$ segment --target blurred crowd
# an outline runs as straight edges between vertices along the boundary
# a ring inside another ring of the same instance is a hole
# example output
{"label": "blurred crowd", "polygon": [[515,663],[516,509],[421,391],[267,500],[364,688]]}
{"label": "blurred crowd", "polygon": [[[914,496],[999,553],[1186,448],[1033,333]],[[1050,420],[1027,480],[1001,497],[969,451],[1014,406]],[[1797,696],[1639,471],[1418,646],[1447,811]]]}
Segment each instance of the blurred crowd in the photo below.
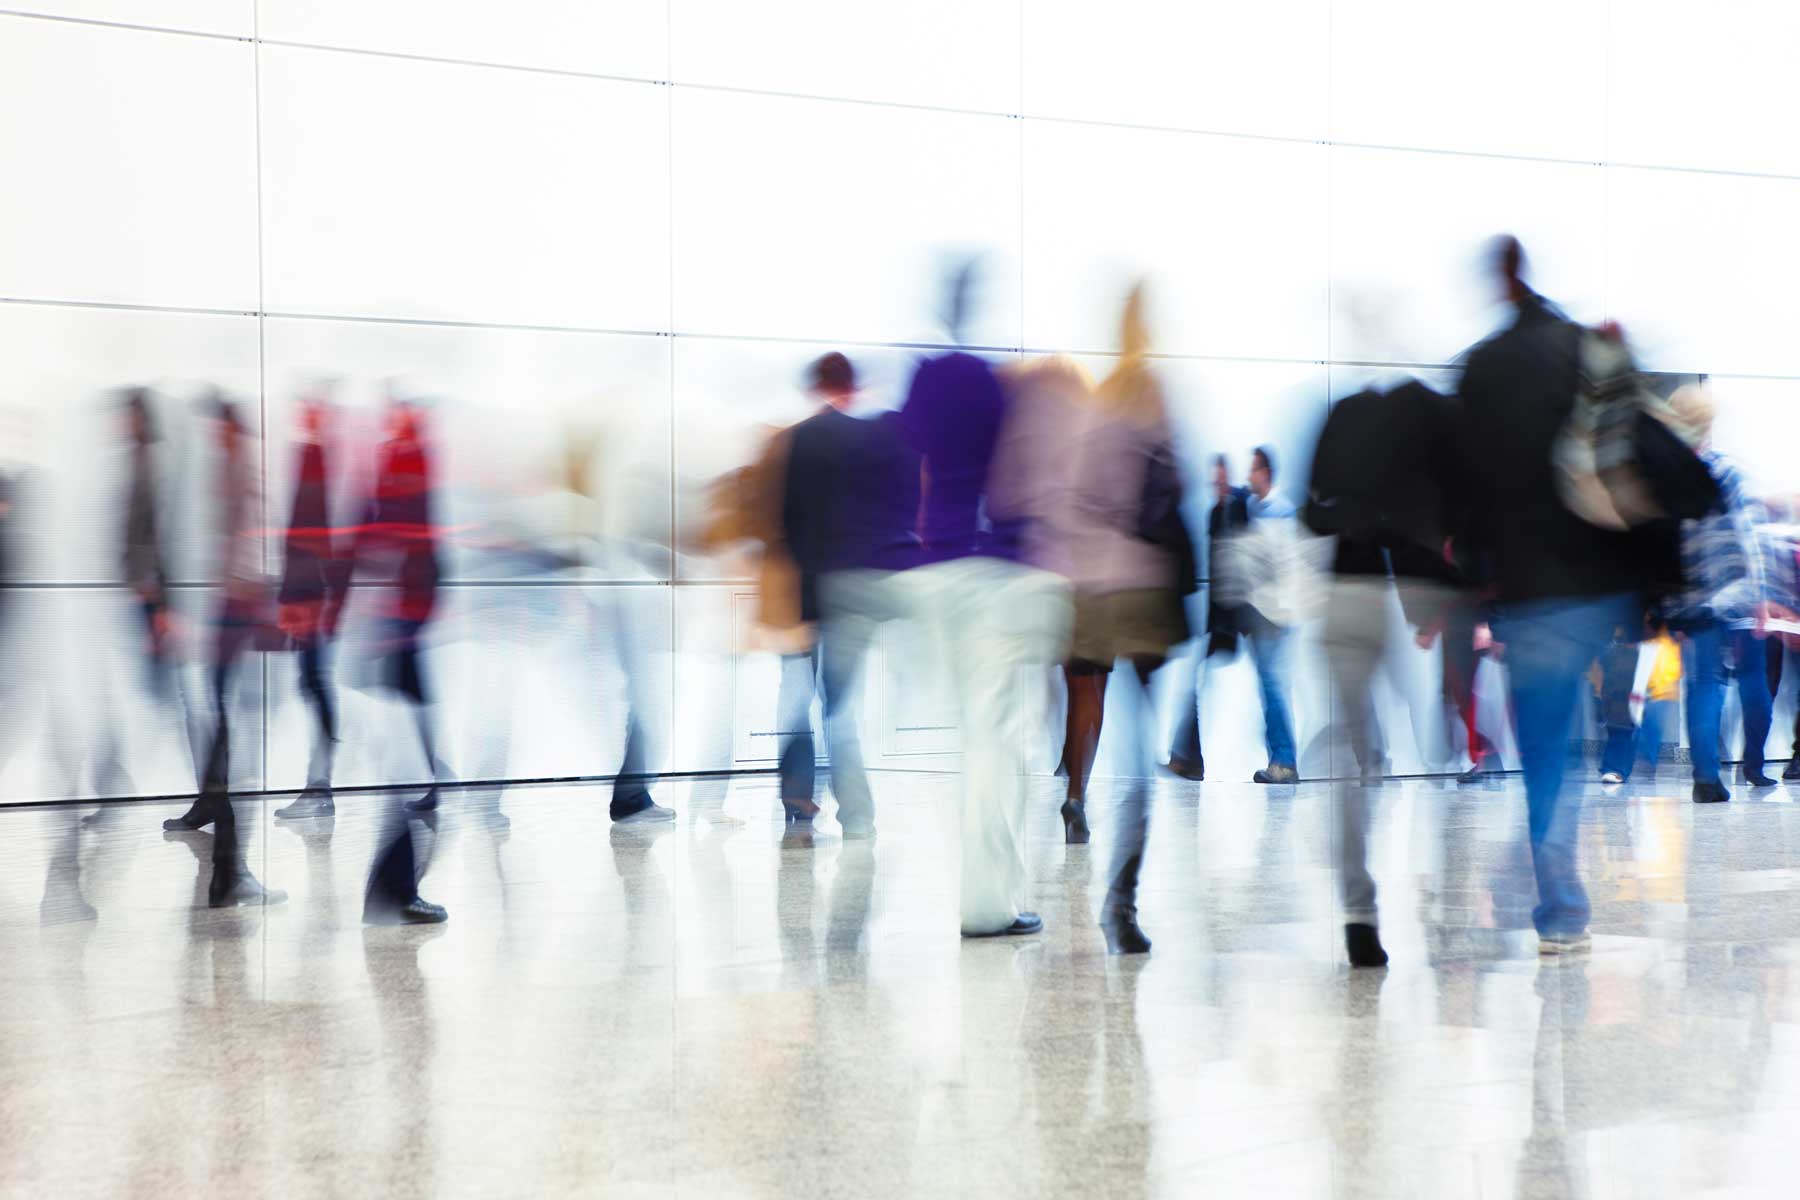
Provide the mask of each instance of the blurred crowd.
{"label": "blurred crowd", "polygon": [[[1024,834],[1033,773],[1056,763],[1066,842],[1085,844],[1103,724],[1115,750],[1102,929],[1116,954],[1150,950],[1136,907],[1156,772],[1205,779],[1202,722],[1211,670],[1243,651],[1255,674],[1265,746],[1255,784],[1298,783],[1304,747],[1292,705],[1294,647],[1304,629],[1321,647],[1332,694],[1328,752],[1348,958],[1359,966],[1386,962],[1366,844],[1375,792],[1393,772],[1381,677],[1429,651],[1431,698],[1403,718],[1463,784],[1477,783],[1515,757],[1524,778],[1543,952],[1579,952],[1589,919],[1574,840],[1591,728],[1602,787],[1654,775],[1685,722],[1695,801],[1725,801],[1726,694],[1741,711],[1743,783],[1768,788],[1764,750],[1790,644],[1800,642],[1800,541],[1787,498],[1755,494],[1711,442],[1715,398],[1702,380],[1666,387],[1638,370],[1622,330],[1575,323],[1530,287],[1523,246],[1502,237],[1488,251],[1492,278],[1511,315],[1462,360],[1454,389],[1395,374],[1334,400],[1296,480],[1271,442],[1198,459],[1166,396],[1140,286],[1124,302],[1117,347],[1097,379],[1080,360],[940,350],[918,360],[898,404],[872,405],[855,360],[830,351],[805,368],[811,415],[694,456],[674,479],[632,448],[631,402],[614,398],[567,426],[528,472],[469,471],[455,521],[447,517],[431,397],[390,382],[374,419],[345,411],[324,379],[294,403],[281,463],[239,400],[213,388],[178,401],[144,386],[113,393],[103,407],[124,480],[100,525],[131,608],[126,669],[104,621],[45,622],[20,613],[46,545],[74,537],[33,509],[45,492],[22,456],[0,478],[0,614],[9,648],[9,757],[27,728],[42,729],[56,795],[131,795],[132,738],[178,746],[192,773],[192,806],[163,824],[173,836],[211,829],[210,905],[279,902],[251,873],[234,803],[242,755],[261,752],[245,664],[281,657],[293,670],[256,675],[264,688],[292,684],[309,746],[305,789],[273,814],[284,823],[332,815],[345,687],[379,699],[362,710],[407,757],[393,777],[430,780],[420,795],[391,795],[366,891],[368,920],[440,922],[449,914],[423,896],[420,828],[462,784],[507,780],[510,711],[528,686],[507,649],[551,628],[577,650],[569,675],[609,662],[620,686],[583,712],[619,730],[609,815],[622,824],[673,820],[652,795],[667,739],[660,640],[618,579],[669,580],[669,562],[693,554],[756,584],[748,635],[719,638],[722,655],[773,654],[781,664],[772,717],[783,820],[807,830],[828,798],[846,840],[874,838],[878,814],[860,742],[864,674],[891,627],[929,649],[961,728],[961,932],[966,938],[1032,934]],[[449,581],[466,575],[493,585],[464,617],[468,636],[506,643],[478,678],[463,678],[475,716],[456,738],[442,730],[429,647]],[[736,735],[731,699],[682,712],[704,749],[693,765],[730,769]],[[197,569],[173,564],[170,528],[192,502],[214,542]],[[960,346],[975,273],[964,267],[948,283],[946,347]],[[1172,725],[1158,717],[1158,672],[1180,663]],[[553,602],[507,583],[594,583]],[[483,819],[504,826],[497,791],[474,792]],[[171,449],[170,420],[206,435]]]}

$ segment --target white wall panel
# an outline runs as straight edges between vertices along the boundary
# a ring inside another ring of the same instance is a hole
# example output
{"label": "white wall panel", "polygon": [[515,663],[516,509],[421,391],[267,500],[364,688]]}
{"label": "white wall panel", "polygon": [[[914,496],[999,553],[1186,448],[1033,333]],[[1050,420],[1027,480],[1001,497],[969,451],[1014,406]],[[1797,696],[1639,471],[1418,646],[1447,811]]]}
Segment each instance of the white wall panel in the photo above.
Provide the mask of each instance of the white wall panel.
{"label": "white wall panel", "polygon": [[945,334],[937,315],[945,266],[967,252],[982,252],[986,262],[983,302],[967,334],[977,343],[1012,345],[1018,337],[1019,154],[1017,125],[1008,119],[807,100],[677,90],[674,99],[673,269],[678,331],[830,339],[901,341],[941,340]]}
{"label": "white wall panel", "polygon": [[1526,248],[1532,285],[1579,320],[1601,319],[1606,280],[1606,194],[1601,167],[1337,147],[1331,151],[1332,359],[1447,363],[1498,325],[1501,316],[1498,291],[1483,256],[1489,239],[1505,231],[1519,236]]}
{"label": "white wall panel", "polygon": [[672,77],[676,82],[1011,113],[1019,110],[1019,5],[1016,0],[923,0],[891,5],[843,3],[839,0],[766,0],[751,5],[732,0],[671,0]]}
{"label": "white wall panel", "polygon": [[1757,374],[1800,373],[1800,344],[1793,336],[1788,304],[1800,266],[1800,230],[1791,218],[1800,202],[1800,181],[1682,172],[1614,168],[1609,171],[1608,220],[1606,230],[1608,309],[1625,324],[1647,366],[1667,370]]}
{"label": "white wall panel", "polygon": [[1329,0],[1273,0],[1255,5],[1219,0],[1169,3],[1164,0],[1132,0],[1096,5],[1076,0],[1036,0],[1024,6],[1023,47],[1025,112],[1030,115],[1303,138],[1321,138],[1326,130]]}
{"label": "white wall panel", "polygon": [[8,181],[0,191],[0,296],[253,310],[257,295],[254,88],[253,49],[245,43],[0,15],[0,150]]}
{"label": "white wall panel", "polygon": [[1028,346],[1105,351],[1117,348],[1120,304],[1133,278],[1148,278],[1156,349],[1167,352],[1272,357],[1325,356],[1326,150],[1319,146],[1082,125],[1031,123],[1025,135],[1025,339]]}
{"label": "white wall panel", "polygon": [[142,0],[10,0],[6,7],[13,11],[90,21],[112,22],[158,28],[245,37],[251,36],[255,23],[254,0],[155,0],[154,4]]}
{"label": "white wall panel", "polygon": [[506,0],[505,4],[474,0],[260,0],[260,36],[270,40],[578,72],[655,79],[666,78],[668,31],[667,0]]}
{"label": "white wall panel", "polygon": [[1800,10],[1784,0],[1734,0],[1730,3],[1697,5],[1676,0],[1614,0],[1607,108],[1610,161],[1800,174],[1800,82],[1792,68],[1800,53]]}
{"label": "white wall panel", "polygon": [[572,78],[307,50],[263,49],[264,234],[268,305],[273,310],[607,328],[665,328],[668,312],[667,95],[654,85]]}
{"label": "white wall panel", "polygon": [[1337,141],[1600,161],[1604,151],[1607,48],[1606,0],[1515,0],[1502,8],[1485,4],[1448,4],[1432,0],[1335,0],[1331,11],[1332,55],[1331,136]]}

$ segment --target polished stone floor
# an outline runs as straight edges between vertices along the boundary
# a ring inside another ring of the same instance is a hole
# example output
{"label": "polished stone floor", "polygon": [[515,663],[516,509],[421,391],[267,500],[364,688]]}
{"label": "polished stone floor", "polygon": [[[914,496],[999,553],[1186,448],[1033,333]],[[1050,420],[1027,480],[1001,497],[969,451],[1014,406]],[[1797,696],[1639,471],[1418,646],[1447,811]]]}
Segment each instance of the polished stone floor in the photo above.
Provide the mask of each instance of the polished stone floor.
{"label": "polished stone floor", "polygon": [[785,837],[767,778],[666,786],[681,821],[661,830],[609,826],[603,788],[529,788],[446,800],[423,892],[452,911],[443,927],[363,927],[360,898],[383,798],[344,796],[336,820],[292,826],[246,816],[256,871],[290,898],[270,909],[207,910],[208,836],[162,833],[176,805],[46,808],[0,810],[0,1193],[11,1196],[901,1196],[1792,1197],[1800,1183],[1800,788],[1697,809],[1674,778],[1606,798],[1591,788],[1581,844],[1596,907],[1591,956],[1542,962],[1535,951],[1519,782],[1387,784],[1374,843],[1391,967],[1353,973],[1341,961],[1330,857],[1327,789],[1159,783],[1141,917],[1157,945],[1147,959],[1108,958],[1094,923],[1110,823],[1097,780],[1095,844],[1064,849],[1052,781],[1042,781],[1029,843],[1042,936],[968,943],[957,937],[948,776],[879,776],[880,839],[843,843],[828,820],[808,843]]}

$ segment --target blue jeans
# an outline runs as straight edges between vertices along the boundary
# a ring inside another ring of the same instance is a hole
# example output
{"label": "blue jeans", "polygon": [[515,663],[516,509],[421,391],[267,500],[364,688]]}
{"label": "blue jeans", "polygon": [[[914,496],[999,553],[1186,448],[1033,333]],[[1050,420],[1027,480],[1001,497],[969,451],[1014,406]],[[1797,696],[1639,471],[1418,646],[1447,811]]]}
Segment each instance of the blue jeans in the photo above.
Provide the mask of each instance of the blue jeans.
{"label": "blue jeans", "polygon": [[1528,831],[1539,898],[1532,917],[1540,935],[1578,933],[1586,929],[1590,914],[1589,901],[1577,871],[1577,831],[1580,813],[1580,791],[1562,796],[1570,729],[1584,673],[1619,624],[1633,629],[1641,619],[1641,601],[1632,593],[1600,597],[1546,599],[1507,607],[1498,623],[1515,713],[1528,806]]}
{"label": "blue jeans", "polygon": [[1677,704],[1674,700],[1650,700],[1645,703],[1637,740],[1637,758],[1646,765],[1653,780],[1656,774],[1663,744],[1668,740],[1668,734],[1675,724]]}
{"label": "blue jeans", "polygon": [[1286,630],[1263,621],[1257,630],[1248,636],[1260,687],[1269,762],[1272,766],[1296,767],[1296,747],[1285,694],[1285,662]]}
{"label": "blue jeans", "polygon": [[1633,726],[1609,727],[1608,735],[1602,755],[1601,770],[1603,774],[1610,773],[1618,774],[1624,779],[1629,779],[1635,765],[1634,751],[1638,737],[1638,730]]}
{"label": "blue jeans", "polygon": [[1735,676],[1743,714],[1745,738],[1743,762],[1747,774],[1760,774],[1764,766],[1764,748],[1771,724],[1772,700],[1768,684],[1765,646],[1747,630],[1731,630],[1713,621],[1689,632],[1688,730],[1695,783],[1711,783],[1720,781],[1719,741],[1725,684],[1725,650],[1730,646],[1736,663]]}

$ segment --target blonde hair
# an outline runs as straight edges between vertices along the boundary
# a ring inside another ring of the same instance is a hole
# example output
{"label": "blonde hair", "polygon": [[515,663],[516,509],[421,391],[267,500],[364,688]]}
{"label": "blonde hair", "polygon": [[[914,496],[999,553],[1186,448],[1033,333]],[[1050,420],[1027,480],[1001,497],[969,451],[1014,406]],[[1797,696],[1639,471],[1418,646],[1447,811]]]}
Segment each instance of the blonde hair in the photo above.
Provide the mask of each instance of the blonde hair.
{"label": "blonde hair", "polygon": [[1121,319],[1120,354],[1113,370],[1095,389],[1094,398],[1101,409],[1143,425],[1155,425],[1165,420],[1165,410],[1160,383],[1149,365],[1150,340],[1144,314],[1144,286],[1141,281],[1133,286],[1127,297]]}
{"label": "blonde hair", "polygon": [[1715,413],[1715,401],[1711,390],[1706,384],[1686,384],[1676,389],[1669,399],[1669,404],[1680,421],[1687,426],[1690,436],[1700,443],[1710,439]]}
{"label": "blonde hair", "polygon": [[1004,373],[1006,379],[1015,386],[1040,385],[1059,386],[1078,393],[1084,400],[1091,397],[1095,387],[1090,372],[1072,357],[1062,354],[1051,354],[1022,361],[1007,368]]}

